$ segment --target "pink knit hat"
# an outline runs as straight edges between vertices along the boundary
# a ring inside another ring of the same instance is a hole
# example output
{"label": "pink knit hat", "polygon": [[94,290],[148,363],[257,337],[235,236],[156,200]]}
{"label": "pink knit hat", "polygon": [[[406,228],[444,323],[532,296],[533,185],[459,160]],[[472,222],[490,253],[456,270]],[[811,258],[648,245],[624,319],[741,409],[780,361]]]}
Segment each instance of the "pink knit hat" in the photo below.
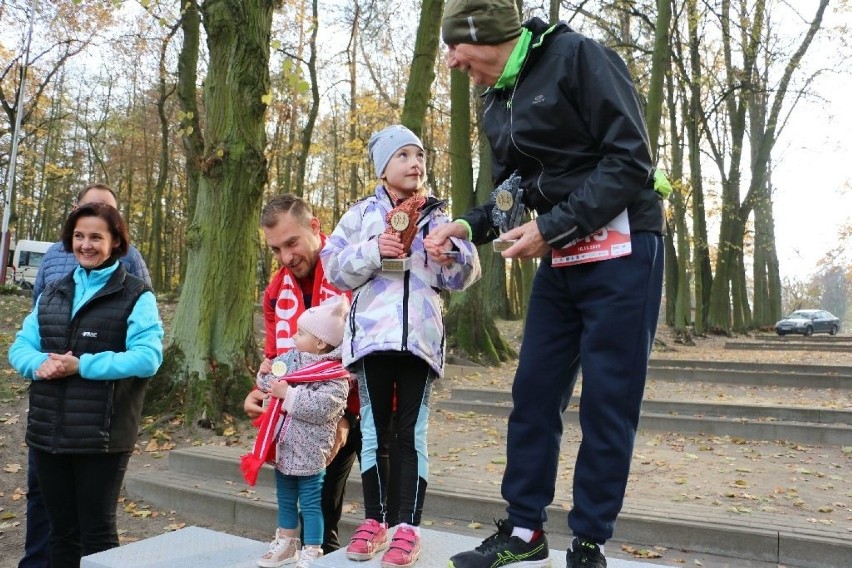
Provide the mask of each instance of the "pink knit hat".
{"label": "pink knit hat", "polygon": [[343,295],[329,298],[318,306],[307,309],[298,318],[297,325],[305,331],[335,348],[342,343],[346,318],[350,306],[348,298]]}

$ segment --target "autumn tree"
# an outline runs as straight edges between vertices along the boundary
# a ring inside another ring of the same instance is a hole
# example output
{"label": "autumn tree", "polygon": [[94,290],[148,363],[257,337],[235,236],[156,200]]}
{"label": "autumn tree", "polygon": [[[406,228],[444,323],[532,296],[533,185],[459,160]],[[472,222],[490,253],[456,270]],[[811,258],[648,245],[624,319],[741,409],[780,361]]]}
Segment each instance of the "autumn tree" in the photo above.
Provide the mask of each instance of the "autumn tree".
{"label": "autumn tree", "polygon": [[267,0],[207,0],[200,6],[210,60],[204,87],[206,125],[197,200],[187,242],[188,260],[185,280],[177,307],[163,365],[155,380],[159,396],[149,397],[156,401],[177,404],[188,422],[216,423],[222,412],[237,410],[251,384],[249,367],[256,361],[253,317],[254,295],[256,276],[257,218],[267,173],[264,151],[266,142],[264,98],[269,91],[269,49],[274,2]]}

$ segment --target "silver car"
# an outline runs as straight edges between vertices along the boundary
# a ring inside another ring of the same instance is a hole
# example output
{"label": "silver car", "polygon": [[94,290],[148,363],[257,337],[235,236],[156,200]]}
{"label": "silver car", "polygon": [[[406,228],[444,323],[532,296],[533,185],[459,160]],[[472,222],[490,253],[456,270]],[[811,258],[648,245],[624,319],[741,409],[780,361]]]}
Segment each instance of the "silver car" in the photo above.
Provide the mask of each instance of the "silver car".
{"label": "silver car", "polygon": [[802,310],[797,310],[788,316],[776,323],[775,328],[776,332],[780,337],[789,334],[801,334],[805,336],[810,336],[816,333],[828,333],[831,335],[836,335],[839,329],[840,324],[839,319],[827,311],[812,309],[806,309]]}

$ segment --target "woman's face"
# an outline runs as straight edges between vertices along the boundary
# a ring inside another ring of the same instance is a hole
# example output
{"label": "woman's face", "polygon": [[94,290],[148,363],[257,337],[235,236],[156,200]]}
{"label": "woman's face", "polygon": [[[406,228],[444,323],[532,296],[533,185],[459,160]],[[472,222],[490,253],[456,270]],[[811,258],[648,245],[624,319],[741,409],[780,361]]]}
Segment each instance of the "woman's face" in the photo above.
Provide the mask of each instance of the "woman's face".
{"label": "woman's face", "polygon": [[86,216],[78,219],[74,229],[72,245],[74,255],[81,266],[88,269],[96,268],[108,260],[119,243],[113,239],[106,220],[95,216]]}

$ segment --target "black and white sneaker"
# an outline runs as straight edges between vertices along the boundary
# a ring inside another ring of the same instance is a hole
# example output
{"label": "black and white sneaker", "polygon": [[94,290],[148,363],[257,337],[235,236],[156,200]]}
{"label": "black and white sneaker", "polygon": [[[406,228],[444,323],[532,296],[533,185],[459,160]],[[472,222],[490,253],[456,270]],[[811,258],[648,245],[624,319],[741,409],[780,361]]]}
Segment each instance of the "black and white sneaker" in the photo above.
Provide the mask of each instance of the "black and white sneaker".
{"label": "black and white sneaker", "polygon": [[520,538],[512,536],[513,525],[507,520],[498,520],[497,525],[497,532],[483,541],[481,545],[470,551],[460,553],[451,557],[448,564],[449,568],[496,568],[506,566],[513,568],[546,568],[551,566],[549,558],[549,550],[546,537],[543,531],[538,531],[537,536],[529,544]]}
{"label": "black and white sneaker", "polygon": [[599,547],[595,542],[587,540],[581,540],[575,537],[572,543],[572,548],[567,551],[567,568],[606,568],[607,564],[606,560]]}

